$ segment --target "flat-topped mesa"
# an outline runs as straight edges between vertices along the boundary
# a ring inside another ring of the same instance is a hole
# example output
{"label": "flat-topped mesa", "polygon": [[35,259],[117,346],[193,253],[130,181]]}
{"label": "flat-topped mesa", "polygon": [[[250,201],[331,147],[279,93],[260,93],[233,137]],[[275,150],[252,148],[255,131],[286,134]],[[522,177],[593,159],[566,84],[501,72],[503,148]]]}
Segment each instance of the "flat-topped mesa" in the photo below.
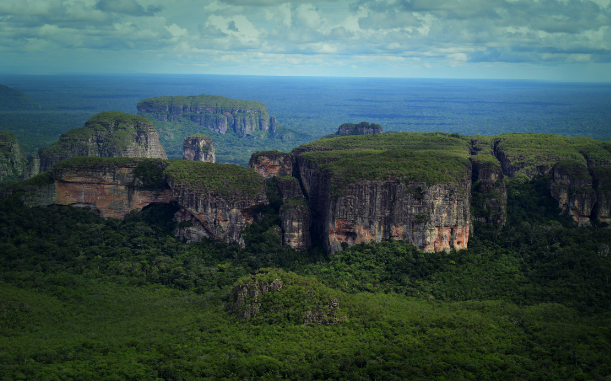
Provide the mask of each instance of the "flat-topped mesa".
{"label": "flat-topped mesa", "polygon": [[0,131],[0,187],[30,176],[23,176],[27,174],[27,162],[25,153],[15,136],[11,133],[7,131]]}
{"label": "flat-topped mesa", "polygon": [[382,134],[383,132],[382,128],[380,125],[366,122],[362,122],[357,124],[347,123],[342,124],[338,129],[335,135],[361,135]]}
{"label": "flat-topped mesa", "polygon": [[400,133],[389,135],[371,135],[349,136],[318,140],[295,149],[297,172],[311,208],[314,231],[331,254],[356,244],[392,239],[408,241],[426,251],[437,251],[467,248],[471,226],[470,219],[471,168],[468,158],[469,153],[465,139],[444,134]]}
{"label": "flat-topped mesa", "polygon": [[195,135],[185,138],[183,145],[183,160],[209,162],[214,163],[216,159],[214,143],[210,137],[204,134],[195,134]]}
{"label": "flat-topped mesa", "polygon": [[248,222],[252,222],[253,210],[268,203],[265,193],[265,179],[250,169],[234,165],[175,160],[135,158],[113,158],[75,157],[56,164],[51,174],[47,172],[34,178],[3,189],[3,198],[17,192],[26,206],[66,205],[85,208],[105,217],[123,218],[132,210],[140,210],[149,205],[159,203],[172,203],[180,206],[174,218],[179,224],[174,235],[191,242],[207,238],[218,241],[242,243],[241,233]]}
{"label": "flat-topped mesa", "polygon": [[59,141],[50,146],[39,149],[40,163],[40,170],[44,172],[52,169],[54,164],[62,160],[78,156],[103,157],[128,157],[133,158],[137,157],[167,159],[167,156],[159,141],[159,135],[152,123],[141,116],[115,111],[99,113],[88,120],[83,127],[62,134]]}
{"label": "flat-topped mesa", "polygon": [[144,99],[138,103],[137,108],[140,115],[151,115],[159,121],[175,121],[185,117],[195,123],[222,134],[226,133],[228,129],[241,136],[247,136],[259,131],[275,130],[277,122],[275,118],[270,116],[265,105],[256,101],[246,101],[211,95],[200,95],[196,96],[179,96],[173,97],[169,96]]}
{"label": "flat-topped mesa", "polygon": [[225,242],[236,242],[243,244],[241,233],[248,223],[252,223],[255,209],[269,203],[265,190],[265,179],[251,169],[236,165],[187,161],[174,161],[164,172],[165,178],[181,208],[175,216],[175,221],[181,223],[174,234],[188,242],[192,242],[207,238]]}
{"label": "flat-topped mesa", "polygon": [[291,176],[293,172],[293,164],[294,158],[292,154],[275,151],[261,151],[253,154],[250,159],[248,166],[261,175],[267,178],[276,177]]}
{"label": "flat-topped mesa", "polygon": [[517,175],[525,175],[530,178],[537,175],[549,175],[551,196],[558,200],[559,206],[562,210],[580,224],[588,223],[594,219],[605,222],[611,219],[611,204],[608,195],[610,190],[607,174],[607,168],[611,168],[611,142],[605,142],[583,137],[569,137],[557,135],[541,134],[506,134],[494,137],[494,154],[499,159],[503,172],[506,176],[513,177]]}

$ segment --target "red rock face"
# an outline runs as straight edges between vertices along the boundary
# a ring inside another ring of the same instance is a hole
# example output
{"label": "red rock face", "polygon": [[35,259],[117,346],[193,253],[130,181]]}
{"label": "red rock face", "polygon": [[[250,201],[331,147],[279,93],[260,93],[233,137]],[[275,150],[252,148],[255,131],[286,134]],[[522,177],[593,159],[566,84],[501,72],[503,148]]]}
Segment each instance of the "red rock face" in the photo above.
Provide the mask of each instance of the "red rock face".
{"label": "red rock face", "polygon": [[258,173],[266,178],[274,177],[291,176],[293,171],[293,155],[285,153],[274,152],[272,153],[257,153],[253,154],[249,162],[249,167],[253,168]]}
{"label": "red rock face", "polygon": [[67,205],[91,209],[105,218],[111,217],[121,219],[132,210],[139,210],[153,203],[168,203],[175,200],[169,189],[152,191],[135,189],[128,186],[134,179],[133,173],[135,166],[117,167],[110,165],[82,168],[77,171],[63,168],[54,170],[55,186],[55,205]]}
{"label": "red rock face", "polygon": [[[106,218],[111,217],[121,219],[131,211],[140,210],[149,205],[157,203],[177,203],[180,207],[174,218],[176,222],[191,222],[192,226],[177,229],[175,234],[189,242],[194,242],[206,238],[227,242],[242,242],[241,233],[248,223],[253,223],[253,209],[268,203],[263,186],[261,193],[249,198],[239,199],[226,199],[212,195],[204,195],[179,183],[170,183],[165,189],[151,190],[136,189],[133,184],[138,182],[133,177],[138,161],[120,166],[107,164],[69,168],[57,168],[53,170],[54,183],[33,189],[23,196],[24,203],[29,206],[63,205],[86,208]],[[162,166],[167,165],[167,161],[158,163]]]}

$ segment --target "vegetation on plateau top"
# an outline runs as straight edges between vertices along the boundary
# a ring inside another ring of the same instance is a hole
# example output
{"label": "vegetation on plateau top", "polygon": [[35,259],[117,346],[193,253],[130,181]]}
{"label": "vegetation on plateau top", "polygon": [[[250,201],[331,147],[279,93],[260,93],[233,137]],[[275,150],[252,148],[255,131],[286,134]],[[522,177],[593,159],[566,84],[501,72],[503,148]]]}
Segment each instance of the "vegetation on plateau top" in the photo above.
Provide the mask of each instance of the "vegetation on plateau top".
{"label": "vegetation on plateau top", "polygon": [[173,108],[177,107],[182,108],[187,107],[206,108],[208,107],[226,109],[239,109],[243,111],[251,110],[262,113],[267,114],[268,111],[265,105],[257,101],[246,101],[228,98],[222,96],[208,95],[203,94],[195,96],[168,96],[149,98],[141,100],[137,106],[139,110],[148,107],[155,108],[164,107]]}

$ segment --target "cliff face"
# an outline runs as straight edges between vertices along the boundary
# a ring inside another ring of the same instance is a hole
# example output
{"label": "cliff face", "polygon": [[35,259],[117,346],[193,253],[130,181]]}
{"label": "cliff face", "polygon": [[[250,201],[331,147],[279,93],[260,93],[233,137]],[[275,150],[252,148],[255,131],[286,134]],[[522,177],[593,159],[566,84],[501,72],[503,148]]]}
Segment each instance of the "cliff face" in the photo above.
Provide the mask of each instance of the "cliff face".
{"label": "cliff face", "polygon": [[597,219],[605,222],[609,219],[610,209],[608,193],[609,189],[607,173],[607,168],[611,167],[611,144],[587,138],[537,134],[509,134],[494,137],[494,154],[500,162],[504,175],[511,177],[518,175],[525,175],[530,178],[537,175],[550,175],[550,194],[557,200],[561,209],[578,223],[585,224]]}
{"label": "cliff face", "polygon": [[472,203],[474,219],[481,222],[494,223],[505,225],[506,221],[507,197],[507,193],[504,181],[504,176],[499,163],[494,156],[485,154],[470,157],[472,164],[472,177],[473,181],[472,190]]}
{"label": "cliff face", "polygon": [[346,123],[341,125],[338,129],[336,135],[363,135],[382,134],[383,131],[381,126],[377,124],[370,124],[366,122],[362,122],[358,124]]}
{"label": "cliff face", "polygon": [[251,101],[244,101],[217,96],[206,95],[193,96],[161,97],[145,99],[138,103],[138,113],[142,115],[153,115],[158,121],[174,121],[185,118],[197,124],[224,135],[230,129],[237,134],[244,137],[258,131],[268,131],[271,127],[275,132],[276,126],[275,118],[269,116],[267,107],[259,102]]}
{"label": "cliff face", "polygon": [[161,189],[155,190],[137,189],[135,171],[139,162],[132,162],[118,165],[114,163],[89,164],[72,167],[58,167],[53,169],[52,174],[55,181],[55,197],[54,204],[61,205],[67,205],[89,209],[105,218],[111,217],[121,219],[132,210],[139,210],[153,203],[168,203],[175,200],[170,189]]}
{"label": "cliff face", "polygon": [[[334,253],[346,246],[369,242],[378,242],[389,238],[411,242],[424,251],[437,251],[467,248],[471,227],[470,218],[471,171],[466,152],[467,147],[461,140],[451,141],[458,154],[449,152],[446,159],[436,152],[415,152],[407,149],[382,151],[365,150],[352,148],[353,143],[359,140],[341,140],[327,143],[335,147],[301,147],[295,150],[297,173],[307,197],[312,214],[313,231],[322,241],[329,252]],[[378,143],[396,144],[391,139],[405,139],[405,145],[413,145],[408,136],[393,134],[398,136],[384,138]],[[340,142],[348,142],[351,148],[342,147]],[[415,168],[426,168],[425,173]],[[338,148],[336,151],[323,148]]]}
{"label": "cliff face", "polygon": [[[58,163],[50,174],[38,175],[46,178],[29,180],[5,191],[3,197],[21,191],[23,202],[29,206],[66,205],[88,209],[104,217],[124,218],[131,210],[139,210],[154,203],[176,203],[180,208],[174,218],[178,222],[186,222],[175,231],[176,235],[191,242],[206,238],[226,242],[242,242],[241,232],[248,222],[252,222],[252,211],[268,202],[265,195],[264,179],[249,169],[232,165],[195,162],[142,159],[78,157]],[[246,185],[240,183],[244,179]]]}
{"label": "cliff face", "polygon": [[209,162],[214,163],[216,160],[214,143],[209,136],[202,134],[196,134],[185,139],[183,145],[183,160]]}
{"label": "cliff face", "polygon": [[592,215],[593,209],[597,202],[597,195],[593,185],[593,179],[584,163],[569,161],[561,161],[554,166],[552,170],[551,187],[551,196],[558,200],[559,204],[563,212],[571,216],[576,222],[581,223],[589,222]]}
{"label": "cliff face", "polygon": [[268,151],[266,152],[258,152],[252,155],[248,165],[251,168],[261,175],[267,178],[274,177],[291,176],[293,172],[293,155],[276,151]]}
{"label": "cliff face", "polygon": [[62,160],[78,156],[105,157],[138,157],[168,159],[159,141],[159,135],[151,122],[140,116],[117,112],[103,112],[89,119],[82,128],[76,129],[62,134],[59,141],[48,147],[39,149],[40,163],[40,171],[52,170],[54,164]]}
{"label": "cliff face", "polygon": [[281,222],[283,244],[288,245],[297,250],[301,250],[308,249],[311,245],[311,238],[310,234],[311,222],[311,215],[309,206],[301,190],[300,184],[296,178],[292,177],[277,177],[276,182],[283,203],[280,208],[279,215]]}
{"label": "cliff face", "polygon": [[0,131],[0,187],[9,183],[22,179],[32,177],[27,175],[27,162],[25,153],[15,136],[11,133],[7,131]]}

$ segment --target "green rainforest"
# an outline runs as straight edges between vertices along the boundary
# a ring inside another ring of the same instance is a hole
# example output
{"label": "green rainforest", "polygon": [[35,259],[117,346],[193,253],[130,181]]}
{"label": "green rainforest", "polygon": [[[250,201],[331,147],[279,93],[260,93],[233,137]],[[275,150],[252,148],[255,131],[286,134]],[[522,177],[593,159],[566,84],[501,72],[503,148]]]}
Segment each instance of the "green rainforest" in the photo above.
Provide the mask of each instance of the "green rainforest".
{"label": "green rainforest", "polygon": [[[70,207],[25,208],[17,196],[6,197],[0,204],[0,376],[1,380],[324,380],[608,380],[611,375],[611,230],[603,222],[579,227],[569,218],[561,215],[558,202],[550,197],[546,177],[507,179],[507,223],[504,227],[475,222],[468,250],[424,254],[409,243],[394,241],[356,245],[329,257],[318,245],[302,253],[282,244],[277,231],[280,196],[268,180],[269,205],[262,208],[243,234],[244,246],[206,241],[187,244],[173,237],[175,206],[162,203],[128,215],[124,220],[103,219],[90,212]],[[253,305],[251,285],[282,285],[278,291],[266,293]]]}

